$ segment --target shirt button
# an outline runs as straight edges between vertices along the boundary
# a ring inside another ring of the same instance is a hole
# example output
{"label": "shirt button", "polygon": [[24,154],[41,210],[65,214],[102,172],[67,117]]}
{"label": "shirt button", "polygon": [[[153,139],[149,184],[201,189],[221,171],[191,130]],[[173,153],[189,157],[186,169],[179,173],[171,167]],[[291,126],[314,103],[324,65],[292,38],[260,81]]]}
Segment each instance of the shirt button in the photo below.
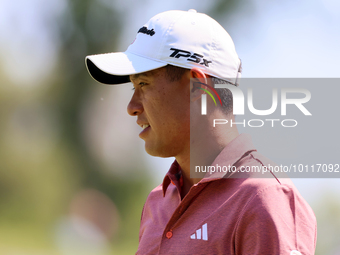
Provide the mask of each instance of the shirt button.
{"label": "shirt button", "polygon": [[168,231],[166,234],[166,236],[169,240],[173,235],[172,231]]}

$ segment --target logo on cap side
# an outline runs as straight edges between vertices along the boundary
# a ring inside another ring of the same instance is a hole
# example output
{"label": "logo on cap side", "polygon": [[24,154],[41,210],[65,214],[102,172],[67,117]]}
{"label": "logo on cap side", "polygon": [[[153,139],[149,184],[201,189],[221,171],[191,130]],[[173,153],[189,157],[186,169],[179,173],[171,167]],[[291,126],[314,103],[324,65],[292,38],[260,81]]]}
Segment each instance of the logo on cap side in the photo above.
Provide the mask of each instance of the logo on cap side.
{"label": "logo on cap side", "polygon": [[196,53],[193,53],[193,54],[189,51],[173,48],[169,49],[173,51],[173,53],[169,56],[175,58],[186,57],[188,62],[189,61],[190,61],[204,65],[207,67],[209,67],[209,63],[212,63],[212,61],[209,61],[203,58],[204,56],[200,54]]}
{"label": "logo on cap side", "polygon": [[152,36],[156,33],[155,32],[154,29],[149,30],[147,27],[143,26],[143,27],[139,29],[137,33],[141,33],[146,34]]}

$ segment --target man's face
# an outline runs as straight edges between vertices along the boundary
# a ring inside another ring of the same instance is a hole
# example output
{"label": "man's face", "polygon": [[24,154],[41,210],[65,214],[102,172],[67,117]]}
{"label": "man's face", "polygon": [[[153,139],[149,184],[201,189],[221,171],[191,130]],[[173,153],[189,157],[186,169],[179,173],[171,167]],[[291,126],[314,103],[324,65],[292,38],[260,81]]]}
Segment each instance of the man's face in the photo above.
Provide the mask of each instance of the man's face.
{"label": "man's face", "polygon": [[153,156],[166,157],[176,156],[190,152],[190,148],[190,82],[189,71],[182,76],[178,81],[170,81],[165,68],[161,68],[153,71],[129,76],[134,86],[134,93],[127,107],[128,113],[132,116],[137,116],[137,123],[143,130],[139,135],[145,142],[145,148],[146,152]]}

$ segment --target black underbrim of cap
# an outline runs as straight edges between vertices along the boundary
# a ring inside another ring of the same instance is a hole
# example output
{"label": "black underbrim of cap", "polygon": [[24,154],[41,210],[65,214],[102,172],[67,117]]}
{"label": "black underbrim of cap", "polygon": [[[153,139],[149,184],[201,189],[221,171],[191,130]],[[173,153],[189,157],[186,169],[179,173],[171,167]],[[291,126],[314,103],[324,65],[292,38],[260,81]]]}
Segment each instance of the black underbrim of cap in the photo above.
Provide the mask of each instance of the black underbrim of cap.
{"label": "black underbrim of cap", "polygon": [[94,79],[101,83],[111,85],[115,85],[119,84],[126,83],[130,82],[129,76],[127,75],[120,76],[106,73],[107,72],[104,72],[95,65],[90,59],[86,59],[86,64],[89,72]]}

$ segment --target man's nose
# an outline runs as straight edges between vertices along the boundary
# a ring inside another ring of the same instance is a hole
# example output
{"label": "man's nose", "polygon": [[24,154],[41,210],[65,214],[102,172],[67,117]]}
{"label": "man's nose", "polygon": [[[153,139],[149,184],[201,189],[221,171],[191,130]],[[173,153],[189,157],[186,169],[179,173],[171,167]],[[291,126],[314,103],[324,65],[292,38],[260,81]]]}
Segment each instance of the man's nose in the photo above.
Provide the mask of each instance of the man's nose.
{"label": "man's nose", "polygon": [[139,97],[136,92],[135,92],[132,97],[127,107],[127,110],[128,114],[132,116],[136,116],[142,113],[143,111],[142,103],[141,102]]}

